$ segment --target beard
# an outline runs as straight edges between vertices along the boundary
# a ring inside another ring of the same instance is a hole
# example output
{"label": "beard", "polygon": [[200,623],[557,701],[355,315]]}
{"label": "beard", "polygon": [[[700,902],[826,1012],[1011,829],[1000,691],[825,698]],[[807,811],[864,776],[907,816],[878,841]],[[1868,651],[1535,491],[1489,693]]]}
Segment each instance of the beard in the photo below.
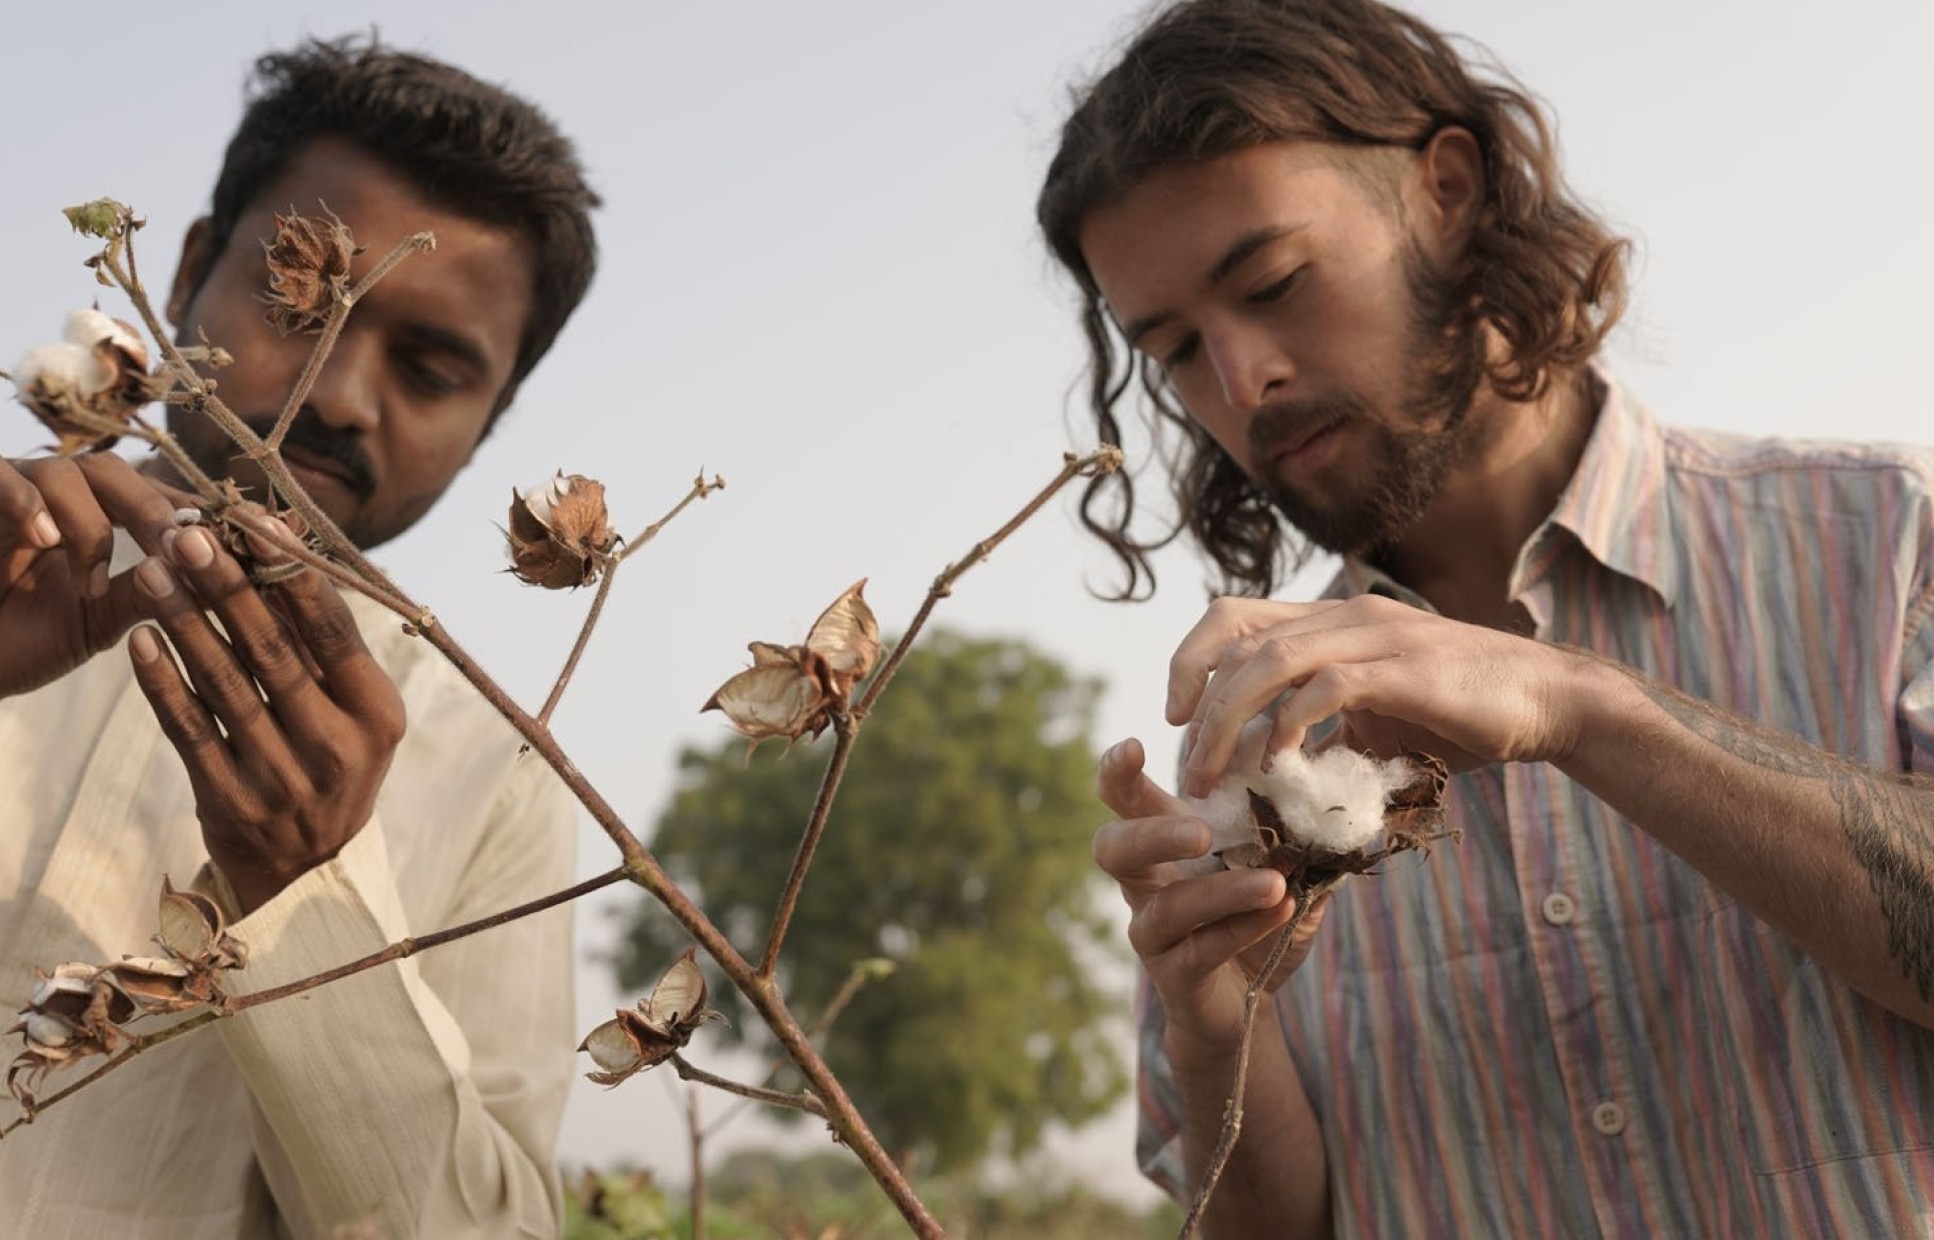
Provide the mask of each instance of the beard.
{"label": "beard", "polygon": [[1314,545],[1332,553],[1374,560],[1397,542],[1427,511],[1452,469],[1464,459],[1471,445],[1466,420],[1485,374],[1485,348],[1480,319],[1462,312],[1454,282],[1439,275],[1414,245],[1405,254],[1406,281],[1411,301],[1409,351],[1395,418],[1379,417],[1367,401],[1353,393],[1338,393],[1279,403],[1259,412],[1249,425],[1249,458],[1259,466],[1277,447],[1316,428],[1334,429],[1356,424],[1370,445],[1360,458],[1373,462],[1376,471],[1368,486],[1355,489],[1332,473],[1330,497],[1311,487],[1299,488],[1270,482],[1268,470],[1251,467],[1250,474],[1275,510]]}

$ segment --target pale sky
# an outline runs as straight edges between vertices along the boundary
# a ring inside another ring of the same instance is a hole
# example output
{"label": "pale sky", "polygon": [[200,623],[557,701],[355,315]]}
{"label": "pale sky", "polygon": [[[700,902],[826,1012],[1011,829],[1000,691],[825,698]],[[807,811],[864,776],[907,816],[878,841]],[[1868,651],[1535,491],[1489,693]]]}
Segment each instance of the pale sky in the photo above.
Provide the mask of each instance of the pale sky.
{"label": "pale sky", "polygon": [[[539,101],[576,140],[602,194],[602,268],[591,295],[502,426],[429,519],[379,556],[522,701],[539,703],[590,599],[525,590],[498,573],[505,496],[561,467],[602,478],[621,527],[639,529],[676,501],[701,465],[730,483],[630,562],[556,729],[582,768],[642,832],[665,805],[678,745],[719,741],[725,725],[696,709],[743,662],[748,639],[792,640],[857,576],[889,631],[909,619],[934,574],[993,528],[1057,469],[1063,449],[1089,450],[1072,297],[1033,231],[1032,202],[1072,85],[1095,69],[1143,6],[1115,0],[592,5],[276,0],[198,4],[170,12],[116,0],[58,6],[44,1],[12,10],[0,111],[13,122],[0,203],[0,366],[58,332],[63,313],[98,293],[57,208],[108,193],[146,213],[144,268],[160,291],[183,229],[204,208],[251,57],[299,38],[380,27],[388,42],[444,57]],[[1934,6],[1923,0],[1627,0],[1429,0],[1414,11],[1485,44],[1555,109],[1573,185],[1641,245],[1633,307],[1610,358],[1664,421],[1754,433],[1927,442],[1934,437],[1921,371],[1934,331],[1927,118],[1934,115]],[[1113,570],[1063,504],[1043,514],[942,604],[938,623],[1019,638],[1108,683],[1097,743],[1136,734],[1169,753],[1160,707],[1167,655],[1201,609],[1203,575],[1185,550],[1167,554],[1157,602],[1104,605],[1085,591]],[[681,1122],[661,1082],[640,1078],[611,1093],[579,1084],[561,1150],[568,1161],[630,1159],[683,1179]],[[1053,1147],[1063,1164],[1141,1201],[1121,1116]],[[588,1030],[619,1001],[601,964],[580,968],[580,1026]],[[45,435],[24,411],[0,419],[0,451],[25,452]],[[587,824],[579,864],[586,876],[611,864],[610,844]],[[587,906],[579,930],[587,950],[609,941],[608,921]],[[741,1120],[723,1143],[764,1140],[763,1126]]]}

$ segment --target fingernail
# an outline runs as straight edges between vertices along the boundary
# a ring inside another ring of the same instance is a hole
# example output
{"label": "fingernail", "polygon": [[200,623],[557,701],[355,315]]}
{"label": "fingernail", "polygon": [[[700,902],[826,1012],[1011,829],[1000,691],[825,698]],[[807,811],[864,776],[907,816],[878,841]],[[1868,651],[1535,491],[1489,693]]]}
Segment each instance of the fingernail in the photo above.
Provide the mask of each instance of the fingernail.
{"label": "fingernail", "polygon": [[137,578],[145,590],[154,598],[166,598],[174,592],[175,586],[172,575],[159,558],[150,557],[142,561],[135,571]]}
{"label": "fingernail", "polygon": [[59,528],[49,513],[42,511],[36,515],[30,527],[35,544],[43,548],[50,548],[58,545],[60,538]]}
{"label": "fingernail", "polygon": [[110,588],[110,569],[108,564],[104,562],[95,565],[89,574],[85,591],[87,598],[98,599],[105,597]]}
{"label": "fingernail", "polygon": [[130,638],[130,647],[136,660],[145,664],[153,661],[160,655],[160,648],[152,630],[145,626],[134,628]]}
{"label": "fingernail", "polygon": [[173,548],[174,557],[185,566],[196,569],[207,568],[214,560],[215,548],[206,531],[198,527],[189,527],[177,532]]}
{"label": "fingernail", "polygon": [[1268,907],[1274,905],[1280,897],[1274,872],[1259,871],[1245,879],[1243,893],[1250,903],[1256,907]]}

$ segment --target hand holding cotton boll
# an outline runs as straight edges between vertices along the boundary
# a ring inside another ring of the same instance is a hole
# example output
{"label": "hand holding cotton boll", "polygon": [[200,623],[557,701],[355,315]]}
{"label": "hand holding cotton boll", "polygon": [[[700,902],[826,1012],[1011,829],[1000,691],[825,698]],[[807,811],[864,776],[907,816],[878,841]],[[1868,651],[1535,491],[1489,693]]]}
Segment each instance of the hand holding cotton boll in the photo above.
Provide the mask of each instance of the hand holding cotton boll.
{"label": "hand holding cotton boll", "polygon": [[1427,847],[1432,841],[1457,834],[1442,827],[1442,798],[1448,775],[1444,762],[1428,755],[1412,753],[1386,760],[1339,745],[1314,753],[1292,746],[1263,758],[1272,720],[1261,716],[1245,727],[1235,756],[1219,784],[1207,797],[1188,799],[1189,807],[1211,827],[1211,852],[1192,867],[1199,872],[1241,868],[1273,868],[1284,874],[1293,892],[1304,892],[1350,873],[1368,873],[1394,853]]}

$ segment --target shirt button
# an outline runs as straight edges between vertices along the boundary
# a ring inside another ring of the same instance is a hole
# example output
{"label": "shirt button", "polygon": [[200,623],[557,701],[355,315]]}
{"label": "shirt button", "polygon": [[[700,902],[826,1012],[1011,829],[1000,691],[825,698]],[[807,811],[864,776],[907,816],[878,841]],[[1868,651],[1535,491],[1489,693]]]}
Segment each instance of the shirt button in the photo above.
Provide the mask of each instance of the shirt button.
{"label": "shirt button", "polygon": [[1576,906],[1572,898],[1561,892],[1555,892],[1546,896],[1542,902],[1542,915],[1550,925],[1561,926],[1571,923],[1576,915]]}
{"label": "shirt button", "polygon": [[1615,1136],[1623,1132],[1626,1126],[1626,1117],[1622,1108],[1613,1102],[1603,1102],[1594,1107],[1591,1116],[1593,1125],[1598,1132],[1607,1136]]}

